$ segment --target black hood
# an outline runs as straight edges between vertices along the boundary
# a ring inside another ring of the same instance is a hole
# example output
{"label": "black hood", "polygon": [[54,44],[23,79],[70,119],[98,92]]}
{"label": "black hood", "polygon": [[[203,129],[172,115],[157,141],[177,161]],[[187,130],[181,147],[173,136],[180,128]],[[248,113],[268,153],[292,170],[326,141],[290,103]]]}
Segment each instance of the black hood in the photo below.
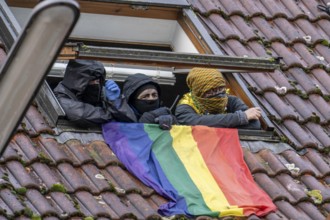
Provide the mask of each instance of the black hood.
{"label": "black hood", "polygon": [[78,96],[82,94],[85,90],[89,82],[96,79],[100,79],[102,84],[103,83],[105,82],[105,75],[106,75],[104,67],[102,63],[98,61],[90,60],[80,60],[76,59],[74,60],[70,60],[67,66],[64,77],[62,81],[62,84],[67,88],[73,92]]}
{"label": "black hood", "polygon": [[125,96],[129,103],[131,102],[130,98],[132,98],[132,95],[142,86],[146,84],[154,84],[157,89],[159,96],[161,95],[160,92],[160,87],[157,82],[156,82],[150,77],[144,74],[140,73],[136,73],[136,74],[128,76],[123,85],[123,92]]}

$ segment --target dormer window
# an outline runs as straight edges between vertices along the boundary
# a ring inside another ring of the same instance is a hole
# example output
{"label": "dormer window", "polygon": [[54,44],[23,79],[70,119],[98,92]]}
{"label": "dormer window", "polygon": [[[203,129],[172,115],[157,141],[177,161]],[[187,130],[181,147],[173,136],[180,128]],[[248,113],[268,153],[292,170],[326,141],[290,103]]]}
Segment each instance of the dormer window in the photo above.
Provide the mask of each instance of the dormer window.
{"label": "dormer window", "polygon": [[[113,79],[120,84],[124,81],[125,77],[138,71],[147,72],[160,82],[164,95],[163,99],[166,106],[170,107],[176,104],[177,98],[188,91],[185,80],[186,76],[190,69],[197,66],[201,67],[218,68],[225,76],[230,93],[239,97],[250,106],[256,106],[257,102],[246,88],[243,81],[235,72],[248,72],[273,71],[276,66],[275,63],[266,58],[229,57],[222,54],[220,49],[211,38],[207,31],[197,18],[186,1],[168,1],[157,0],[152,1],[79,1],[82,13],[79,20],[62,52],[50,73],[36,100],[52,125],[60,127],[65,115],[53,94],[52,90],[63,77],[68,59],[92,59],[102,61],[107,71],[107,78]],[[8,0],[8,6],[21,26],[37,2],[14,1]],[[264,113],[262,122],[263,130],[273,132],[273,126]],[[64,120],[66,128],[72,129],[71,125]]]}

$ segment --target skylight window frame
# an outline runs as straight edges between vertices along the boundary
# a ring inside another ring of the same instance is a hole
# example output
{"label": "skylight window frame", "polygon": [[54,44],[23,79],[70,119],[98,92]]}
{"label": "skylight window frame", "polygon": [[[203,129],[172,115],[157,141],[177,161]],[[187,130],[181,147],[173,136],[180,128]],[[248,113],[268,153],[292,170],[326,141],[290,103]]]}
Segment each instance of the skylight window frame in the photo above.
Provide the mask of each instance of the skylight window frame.
{"label": "skylight window frame", "polygon": [[18,36],[21,30],[21,28],[14,16],[7,5],[4,1],[0,1],[0,25],[1,33],[0,38],[4,46],[6,51],[10,51],[9,50],[14,43]]}

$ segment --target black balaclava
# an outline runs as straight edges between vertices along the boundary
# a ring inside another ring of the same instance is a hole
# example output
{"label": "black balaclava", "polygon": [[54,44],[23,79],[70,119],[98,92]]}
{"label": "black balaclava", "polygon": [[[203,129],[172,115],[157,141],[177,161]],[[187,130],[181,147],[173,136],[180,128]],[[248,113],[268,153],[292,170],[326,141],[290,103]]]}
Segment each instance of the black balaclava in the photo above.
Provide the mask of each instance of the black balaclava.
{"label": "black balaclava", "polygon": [[87,85],[87,86],[84,92],[81,97],[81,100],[84,102],[91,104],[95,106],[101,106],[102,104],[102,90],[103,84],[101,84],[101,79],[99,84],[95,84]]}
{"label": "black balaclava", "polygon": [[[101,106],[103,98],[102,95],[102,89],[105,82],[105,78],[106,74],[103,64],[101,62],[93,60],[88,60],[72,59],[74,60],[69,60],[62,83],[65,87],[77,96],[78,100],[87,103],[91,104],[95,106]],[[90,84],[90,82],[95,80],[99,80],[99,84]]]}
{"label": "black balaclava", "polygon": [[131,105],[137,110],[139,114],[143,114],[143,113],[151,111],[156,109],[159,108],[160,104],[160,102],[159,98],[158,98],[154,100],[142,100],[137,98],[141,93],[147,89],[155,89],[158,93],[158,91],[157,87],[153,84],[151,84],[150,83],[142,86],[135,91],[131,98]]}
{"label": "black balaclava", "polygon": [[94,80],[99,80],[99,82],[94,84],[88,84],[83,92],[81,96],[81,100],[84,102],[91,104],[95,106],[102,106],[103,94],[102,96],[103,88],[103,87],[105,83],[105,74],[101,75],[97,75],[88,82],[90,82]]}

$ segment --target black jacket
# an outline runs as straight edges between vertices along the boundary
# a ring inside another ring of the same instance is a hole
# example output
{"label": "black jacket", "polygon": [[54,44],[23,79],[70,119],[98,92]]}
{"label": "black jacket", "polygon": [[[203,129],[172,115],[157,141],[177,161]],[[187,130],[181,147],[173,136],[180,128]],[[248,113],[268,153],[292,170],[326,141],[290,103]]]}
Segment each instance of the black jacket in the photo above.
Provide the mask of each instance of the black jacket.
{"label": "black jacket", "polygon": [[[103,64],[97,61],[85,60],[70,60],[67,66],[65,74],[63,79],[54,90],[54,93],[66,114],[67,119],[71,121],[80,126],[86,127],[107,122],[112,119],[111,113],[107,107],[105,101],[100,101],[100,106],[95,106],[88,103],[82,102],[81,98],[84,94],[86,88],[89,82],[96,79],[100,79],[104,81],[105,77],[105,70]],[[103,94],[102,97],[94,97],[97,99],[103,100]]]}
{"label": "black jacket", "polygon": [[260,124],[259,120],[252,120],[248,121],[246,116],[247,115],[243,112],[249,108],[238,98],[234,96],[228,96],[227,113],[225,114],[206,114],[208,115],[198,114],[189,104],[181,104],[177,105],[175,112],[175,116],[180,124],[189,125],[203,125],[213,127],[230,128],[253,129],[260,129]]}
{"label": "black jacket", "polygon": [[130,122],[149,123],[153,124],[158,122],[154,120],[161,115],[172,115],[174,124],[176,120],[169,109],[165,107],[161,107],[155,111],[146,112],[141,115],[129,104],[131,100],[130,100],[136,91],[142,86],[146,84],[151,84],[155,85],[158,91],[160,97],[160,86],[150,77],[143,74],[138,73],[127,77],[124,83],[123,88],[122,96],[117,100],[111,102],[111,110],[114,120],[122,122]]}

